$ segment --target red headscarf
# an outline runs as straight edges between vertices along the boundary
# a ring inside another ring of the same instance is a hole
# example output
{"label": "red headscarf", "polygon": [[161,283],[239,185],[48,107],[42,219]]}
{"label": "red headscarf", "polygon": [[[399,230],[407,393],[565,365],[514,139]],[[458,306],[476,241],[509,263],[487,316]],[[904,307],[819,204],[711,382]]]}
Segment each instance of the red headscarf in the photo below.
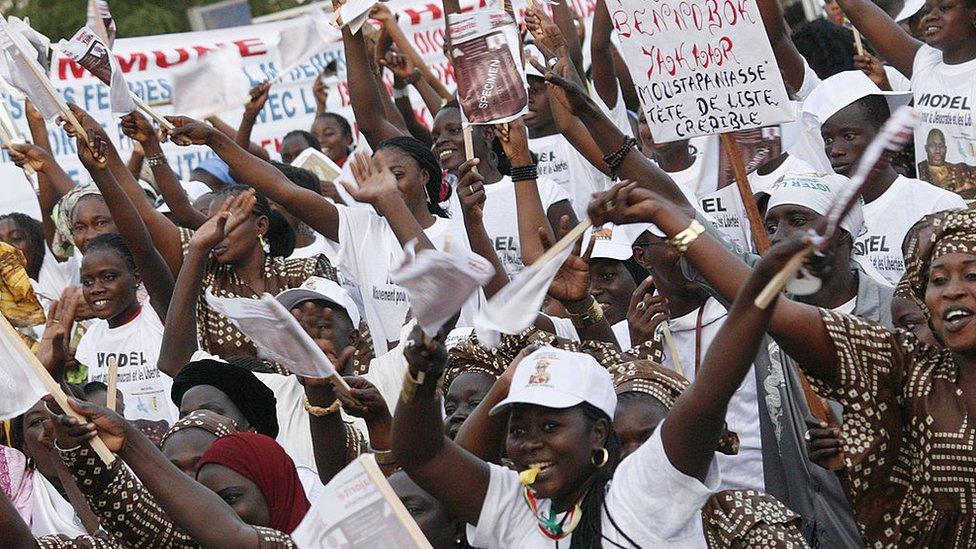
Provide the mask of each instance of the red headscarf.
{"label": "red headscarf", "polygon": [[269,510],[271,528],[290,534],[297,527],[308,511],[310,506],[292,460],[275,440],[263,434],[247,432],[240,432],[221,437],[205,452],[199,462],[198,470],[208,463],[220,464],[229,468],[255,483],[263,494]]}

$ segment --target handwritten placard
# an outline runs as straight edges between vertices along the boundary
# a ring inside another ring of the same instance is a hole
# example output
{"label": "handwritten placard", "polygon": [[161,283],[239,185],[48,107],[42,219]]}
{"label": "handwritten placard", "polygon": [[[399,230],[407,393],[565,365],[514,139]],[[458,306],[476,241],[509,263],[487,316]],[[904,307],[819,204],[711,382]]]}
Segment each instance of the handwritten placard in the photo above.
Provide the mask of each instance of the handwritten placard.
{"label": "handwritten placard", "polygon": [[606,4],[621,42],[621,52],[627,62],[655,141],[668,142],[703,135],[723,133],[771,125],[792,120],[792,110],[755,0],[608,0]]}

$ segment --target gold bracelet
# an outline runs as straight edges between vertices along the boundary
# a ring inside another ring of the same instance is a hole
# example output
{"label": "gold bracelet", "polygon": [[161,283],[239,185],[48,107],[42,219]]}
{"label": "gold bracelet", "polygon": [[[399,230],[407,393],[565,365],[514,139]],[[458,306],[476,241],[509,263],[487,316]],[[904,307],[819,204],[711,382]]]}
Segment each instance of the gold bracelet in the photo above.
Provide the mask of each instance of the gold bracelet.
{"label": "gold bracelet", "polygon": [[604,318],[604,312],[602,307],[595,299],[591,297],[591,303],[587,310],[582,313],[575,313],[569,312],[571,322],[577,330],[581,330],[598,323]]}
{"label": "gold bracelet", "polygon": [[337,398],[329,407],[322,407],[311,405],[307,397],[304,400],[304,409],[310,414],[317,417],[323,417],[335,413],[340,410],[342,406],[341,401]]}
{"label": "gold bracelet", "polygon": [[679,254],[684,255],[692,243],[696,241],[699,236],[705,232],[705,227],[697,220],[692,220],[688,227],[667,241],[669,245],[675,249]]}

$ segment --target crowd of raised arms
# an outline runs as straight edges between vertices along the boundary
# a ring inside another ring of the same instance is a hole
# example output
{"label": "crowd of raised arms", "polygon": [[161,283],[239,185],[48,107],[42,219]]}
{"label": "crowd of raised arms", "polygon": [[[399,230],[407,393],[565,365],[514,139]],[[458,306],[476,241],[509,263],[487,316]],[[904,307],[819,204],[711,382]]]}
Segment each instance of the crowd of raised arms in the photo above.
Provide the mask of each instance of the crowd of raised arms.
{"label": "crowd of raised arms", "polygon": [[[769,248],[736,241],[730,230],[750,221],[717,222],[709,206],[733,181],[718,158],[727,152],[717,135],[667,142],[654,140],[605,1],[584,21],[564,1],[529,6],[521,18],[529,112],[506,124],[473,126],[467,145],[461,104],[412,49],[390,8],[380,2],[369,14],[380,36],[342,29],[344,63],[354,121],[326,109],[329,87],[315,79],[315,121],[281,136],[279,151],[265,150],[250,138],[274,83],[254,86],[238,129],[216,118],[166,117],[174,128],[166,131],[137,111],[120,118],[120,131],[137,145],[124,159],[101,124],[77,105],[68,105],[78,125],[61,120],[86,171],[78,185],[57,162],[47,135],[52,126],[27,100],[30,143],[4,145],[15,164],[37,173],[40,220],[19,212],[0,216],[0,308],[67,395],[69,412],[48,396],[3,425],[0,441],[0,547],[84,548],[145,547],[285,548],[330,481],[363,453],[371,456],[433,548],[721,548],[975,547],[976,541],[976,216],[976,129],[968,109],[976,97],[976,0],[828,0],[821,17],[808,22],[774,0],[755,0],[797,121],[761,129],[779,140],[746,174]],[[392,276],[417,250],[461,247],[487,260],[495,273],[433,337],[426,335]],[[276,297],[345,380],[348,392],[329,379],[297,376],[273,360],[208,301],[207,295],[230,298]],[[821,281],[810,295],[777,294],[766,308],[756,300],[795,256],[809,249],[833,204],[847,192],[859,160],[901,104],[924,112],[906,153],[883,155],[856,205],[804,266]],[[587,218],[593,223],[559,266],[531,326],[490,345],[472,327],[492,298]],[[162,151],[167,139],[177,146],[204,145],[211,154],[182,181]],[[804,130],[823,143],[830,174],[786,151]],[[307,148],[322,152],[343,171],[331,182],[291,163]],[[946,131],[938,113],[962,105],[969,127]],[[114,454],[108,465],[92,449],[96,437]],[[460,12],[458,0],[444,0],[444,13]],[[19,389],[0,385],[0,400]]]}

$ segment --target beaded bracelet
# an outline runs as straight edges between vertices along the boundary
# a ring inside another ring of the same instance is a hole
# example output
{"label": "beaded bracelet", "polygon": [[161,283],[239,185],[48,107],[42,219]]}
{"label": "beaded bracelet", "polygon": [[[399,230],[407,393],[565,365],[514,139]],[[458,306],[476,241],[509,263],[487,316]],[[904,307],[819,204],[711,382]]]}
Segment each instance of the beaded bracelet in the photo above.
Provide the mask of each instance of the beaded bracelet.
{"label": "beaded bracelet", "polygon": [[531,164],[529,165],[510,168],[510,176],[513,182],[536,180],[538,179],[538,168],[537,164]]}
{"label": "beaded bracelet", "polygon": [[614,152],[603,157],[604,161],[607,165],[611,173],[612,179],[617,179],[617,171],[625,158],[637,144],[636,138],[628,137],[620,147]]}

